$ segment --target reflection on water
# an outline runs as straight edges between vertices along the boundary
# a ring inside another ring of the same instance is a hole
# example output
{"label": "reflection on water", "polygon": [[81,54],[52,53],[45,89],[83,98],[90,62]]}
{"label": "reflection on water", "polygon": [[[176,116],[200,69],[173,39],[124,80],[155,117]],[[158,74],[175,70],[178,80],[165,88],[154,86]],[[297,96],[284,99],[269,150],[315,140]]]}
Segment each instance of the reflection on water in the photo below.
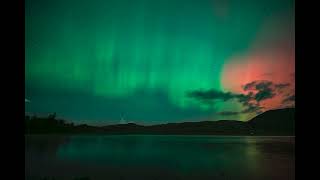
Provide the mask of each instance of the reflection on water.
{"label": "reflection on water", "polygon": [[26,136],[26,147],[25,151],[26,167],[25,171],[26,179],[36,179],[47,177],[58,179],[72,179],[82,177],[86,177],[89,179],[160,179],[225,179],[277,179],[281,180],[290,179],[294,179],[295,164],[294,137],[234,137],[212,136],[160,136],[134,135],[130,136],[122,135],[116,136]]}

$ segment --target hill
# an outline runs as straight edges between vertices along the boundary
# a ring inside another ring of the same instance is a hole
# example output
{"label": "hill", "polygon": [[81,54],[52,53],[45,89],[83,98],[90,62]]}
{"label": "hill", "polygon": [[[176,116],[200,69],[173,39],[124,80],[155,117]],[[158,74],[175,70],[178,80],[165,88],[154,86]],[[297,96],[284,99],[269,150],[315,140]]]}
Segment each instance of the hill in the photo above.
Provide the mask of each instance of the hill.
{"label": "hill", "polygon": [[249,125],[256,135],[294,135],[295,133],[295,108],[287,108],[285,109],[280,109],[267,111],[255,117],[249,121],[248,122]]}
{"label": "hill", "polygon": [[61,133],[69,133],[73,134],[78,133],[92,133],[115,134],[173,134],[208,135],[280,135],[295,135],[295,122],[294,118],[295,110],[294,108],[289,108],[287,109],[283,109],[271,110],[263,113],[246,122],[230,120],[210,121],[194,122],[172,123],[148,126],[144,126],[133,123],[112,125],[100,127],[91,126],[83,124],[84,125],[73,125],[73,123],[67,123],[63,120],[57,120],[53,117],[43,118],[26,118],[26,134]]}

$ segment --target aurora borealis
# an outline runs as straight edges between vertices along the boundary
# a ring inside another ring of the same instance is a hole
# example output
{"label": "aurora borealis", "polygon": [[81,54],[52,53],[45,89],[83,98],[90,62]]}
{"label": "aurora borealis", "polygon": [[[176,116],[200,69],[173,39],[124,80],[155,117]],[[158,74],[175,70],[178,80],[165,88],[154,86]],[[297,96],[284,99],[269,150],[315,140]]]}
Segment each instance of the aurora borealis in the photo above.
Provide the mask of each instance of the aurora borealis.
{"label": "aurora borealis", "polygon": [[56,0],[49,1],[34,0],[26,0],[25,7],[25,98],[26,112],[40,114],[56,112],[58,116],[69,120],[94,124],[109,124],[118,123],[122,120],[143,124],[155,124],[173,122],[228,119],[245,121],[259,113],[269,109],[294,106],[295,74],[294,1],[282,0],[173,0]]}

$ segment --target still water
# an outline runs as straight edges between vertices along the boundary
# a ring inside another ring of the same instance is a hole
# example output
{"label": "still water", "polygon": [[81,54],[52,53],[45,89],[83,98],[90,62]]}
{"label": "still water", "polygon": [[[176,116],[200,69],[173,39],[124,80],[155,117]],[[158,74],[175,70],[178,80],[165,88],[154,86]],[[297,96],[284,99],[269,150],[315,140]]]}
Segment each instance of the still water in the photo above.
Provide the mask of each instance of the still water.
{"label": "still water", "polygon": [[104,136],[98,135],[90,135],[86,136],[78,135],[71,136],[33,135],[25,135],[25,175],[26,179],[68,179],[72,180],[76,179],[127,180],[195,180],[212,180],[216,179],[237,180],[284,180],[295,179],[295,137],[256,137],[196,136],[136,135],[108,135]]}

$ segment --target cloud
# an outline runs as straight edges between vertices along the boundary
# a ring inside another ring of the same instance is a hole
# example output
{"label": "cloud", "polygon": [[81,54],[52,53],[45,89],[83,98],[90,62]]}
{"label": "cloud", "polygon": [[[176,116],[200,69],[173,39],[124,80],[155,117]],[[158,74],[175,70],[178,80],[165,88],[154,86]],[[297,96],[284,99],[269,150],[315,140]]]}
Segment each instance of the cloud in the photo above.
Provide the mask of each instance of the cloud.
{"label": "cloud", "polygon": [[283,88],[283,87],[288,85],[286,84],[274,84],[270,81],[267,81],[264,80],[260,81],[254,81],[247,84],[243,86],[244,91],[248,91],[248,94],[237,94],[235,93],[218,91],[213,89],[205,91],[198,90],[187,93],[187,96],[196,99],[203,101],[217,100],[221,100],[226,101],[232,99],[237,99],[239,102],[244,104],[245,105],[249,105],[247,104],[251,101],[255,101],[259,103],[261,101],[271,98],[275,96],[275,89]]}
{"label": "cloud", "polygon": [[272,90],[273,89],[267,88],[261,90],[254,96],[256,97],[254,97],[257,102],[259,102],[263,100],[273,98],[275,95]]}
{"label": "cloud", "polygon": [[260,101],[274,97],[275,93],[274,95],[273,91],[271,87],[272,83],[271,81],[264,81],[258,82],[260,81],[254,81],[253,84],[255,86],[255,90],[259,91],[255,94],[254,98],[257,102],[261,102]]}
{"label": "cloud", "polygon": [[256,80],[258,81],[253,81],[244,85],[243,88],[243,90],[247,91],[250,90],[259,90],[269,87],[272,83],[271,81],[263,80]]}
{"label": "cloud", "polygon": [[285,103],[294,102],[295,100],[295,95],[290,95],[281,102]]}
{"label": "cloud", "polygon": [[249,93],[245,95],[246,94],[239,94],[238,93],[237,98],[239,102],[245,104],[246,106],[249,102],[250,101],[252,100],[254,95],[253,92],[249,92]]}
{"label": "cloud", "polygon": [[25,98],[25,103],[30,103],[31,101]]}
{"label": "cloud", "polygon": [[242,112],[241,110],[241,113],[253,113],[253,112],[257,113],[261,113],[263,111],[260,111],[264,108],[262,107],[257,104],[248,104],[246,110],[245,108]]}
{"label": "cloud", "polygon": [[295,94],[287,94],[287,95],[282,101],[281,107],[284,108],[294,108],[295,106]]}
{"label": "cloud", "polygon": [[[282,90],[289,87],[291,85],[288,83],[282,83],[276,84],[270,81],[264,80],[258,80],[245,84],[242,89],[248,94],[239,94],[230,92],[226,92],[218,91],[213,89],[204,91],[203,90],[199,90],[188,92],[187,95],[189,97],[195,99],[204,103],[212,103],[216,100],[227,101],[233,99],[235,99],[245,107],[245,109],[239,112],[233,111],[223,111],[218,113],[218,114],[227,116],[240,114],[245,113],[261,113],[263,108],[260,104],[260,102],[275,97],[277,94],[282,93]],[[290,101],[294,100],[294,96],[283,101]]]}
{"label": "cloud", "polygon": [[243,90],[248,91],[257,91],[257,92],[254,96],[254,98],[257,102],[274,97],[275,94],[274,93],[271,87],[273,83],[271,81],[267,81],[263,80],[261,81],[254,81],[249,83],[245,85],[244,84]]}
{"label": "cloud", "polygon": [[257,80],[259,81],[254,81],[247,84],[243,86],[243,90],[246,91],[256,91],[256,94],[254,95],[254,99],[258,102],[268,99],[270,99],[274,97],[277,93],[282,93],[282,90],[289,87],[290,85],[290,83],[284,83],[274,84],[273,82],[265,80]]}
{"label": "cloud", "polygon": [[187,97],[193,98],[200,101],[204,103],[211,103],[216,100],[227,101],[232,99],[236,99],[239,103],[243,104],[246,108],[246,109],[240,112],[226,111],[218,113],[218,114],[223,115],[234,115],[242,113],[249,113],[257,111],[261,109],[257,103],[253,102],[254,100],[254,96],[253,92],[249,92],[248,94],[239,94],[228,92],[216,91],[218,90],[210,89],[212,90],[202,91],[200,90],[194,91],[187,93]]}
{"label": "cloud", "polygon": [[275,87],[279,89],[282,89],[287,87],[290,86],[290,83],[282,83],[278,84],[275,84]]}
{"label": "cloud", "polygon": [[217,91],[217,90],[212,89],[210,90],[204,91],[200,90],[192,91],[187,93],[187,97],[189,97],[202,101],[220,100],[225,101],[232,99],[237,97],[237,94],[235,94],[228,92]]}

